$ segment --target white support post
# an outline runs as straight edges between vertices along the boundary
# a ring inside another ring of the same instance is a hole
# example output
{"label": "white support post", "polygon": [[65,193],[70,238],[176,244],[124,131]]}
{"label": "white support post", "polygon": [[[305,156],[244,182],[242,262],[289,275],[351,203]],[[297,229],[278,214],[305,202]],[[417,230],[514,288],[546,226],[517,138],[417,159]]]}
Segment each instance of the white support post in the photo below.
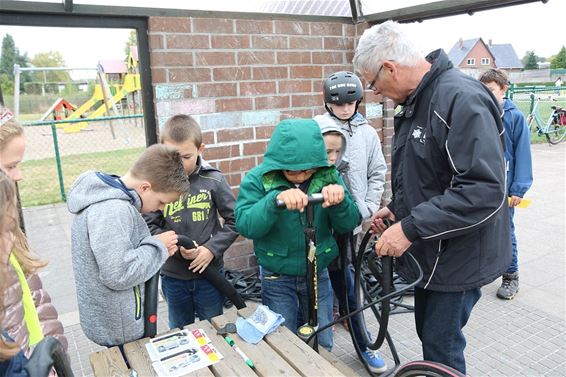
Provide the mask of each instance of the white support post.
{"label": "white support post", "polygon": [[15,118],[18,119],[19,115],[19,106],[20,84],[20,67],[18,64],[14,64],[14,101],[13,110]]}

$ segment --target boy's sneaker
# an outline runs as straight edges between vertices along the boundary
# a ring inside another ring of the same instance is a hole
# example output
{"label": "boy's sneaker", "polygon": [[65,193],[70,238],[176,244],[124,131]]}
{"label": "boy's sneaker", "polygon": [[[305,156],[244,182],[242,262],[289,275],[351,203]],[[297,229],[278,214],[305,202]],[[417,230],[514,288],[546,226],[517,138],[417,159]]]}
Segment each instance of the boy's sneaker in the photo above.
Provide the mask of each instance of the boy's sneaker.
{"label": "boy's sneaker", "polygon": [[519,289],[519,281],[518,272],[509,274],[505,273],[502,278],[502,283],[496,294],[498,298],[509,300],[513,299],[517,293]]}
{"label": "boy's sneaker", "polygon": [[370,370],[375,373],[383,373],[387,369],[386,365],[384,361],[377,350],[366,349],[366,350],[362,352],[362,356],[366,362]]}

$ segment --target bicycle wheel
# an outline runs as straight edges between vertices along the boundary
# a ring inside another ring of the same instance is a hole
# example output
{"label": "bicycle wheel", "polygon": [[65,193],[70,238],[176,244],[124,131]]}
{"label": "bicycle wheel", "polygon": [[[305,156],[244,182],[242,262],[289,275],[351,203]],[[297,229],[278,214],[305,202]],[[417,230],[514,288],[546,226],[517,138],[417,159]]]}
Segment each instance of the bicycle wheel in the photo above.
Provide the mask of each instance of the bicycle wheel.
{"label": "bicycle wheel", "polygon": [[552,122],[548,130],[545,135],[547,139],[550,144],[557,144],[564,140],[566,136],[566,125],[561,125],[558,117],[553,117]]}
{"label": "bicycle wheel", "polygon": [[413,361],[401,366],[394,375],[394,377],[414,377],[418,376],[433,377],[465,377],[465,375],[454,369],[450,367],[443,364],[429,361]]}

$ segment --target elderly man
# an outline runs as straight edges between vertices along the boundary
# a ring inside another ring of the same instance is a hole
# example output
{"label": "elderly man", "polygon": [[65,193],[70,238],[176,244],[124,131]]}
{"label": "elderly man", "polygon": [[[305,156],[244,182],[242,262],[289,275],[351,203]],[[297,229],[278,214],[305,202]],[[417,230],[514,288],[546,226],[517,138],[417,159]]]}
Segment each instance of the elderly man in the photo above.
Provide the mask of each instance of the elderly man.
{"label": "elderly man", "polygon": [[[480,82],[465,75],[453,67],[444,51],[436,50],[424,58],[396,23],[389,21],[366,30],[360,39],[353,61],[355,67],[369,83],[369,89],[391,99],[403,109],[395,116],[392,155],[392,185],[393,195],[391,203],[374,214],[372,229],[382,234],[376,245],[377,255],[398,257],[398,273],[409,281],[417,279],[417,269],[405,253],[412,254],[423,269],[424,278],[415,290],[415,323],[425,359],[442,363],[466,373],[464,351],[466,343],[462,330],[481,295],[480,287],[500,277],[511,261],[511,247],[505,177],[503,129],[497,100]],[[398,221],[386,230],[383,219]]]}

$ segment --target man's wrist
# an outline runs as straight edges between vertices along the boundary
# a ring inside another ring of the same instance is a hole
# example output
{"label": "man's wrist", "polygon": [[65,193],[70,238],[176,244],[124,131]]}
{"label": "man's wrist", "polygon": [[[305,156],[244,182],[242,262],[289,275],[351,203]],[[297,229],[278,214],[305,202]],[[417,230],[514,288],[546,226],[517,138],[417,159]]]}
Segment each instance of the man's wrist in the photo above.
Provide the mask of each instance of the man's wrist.
{"label": "man's wrist", "polygon": [[410,241],[413,242],[419,238],[419,236],[415,225],[413,216],[409,215],[401,220],[401,226],[406,238]]}

